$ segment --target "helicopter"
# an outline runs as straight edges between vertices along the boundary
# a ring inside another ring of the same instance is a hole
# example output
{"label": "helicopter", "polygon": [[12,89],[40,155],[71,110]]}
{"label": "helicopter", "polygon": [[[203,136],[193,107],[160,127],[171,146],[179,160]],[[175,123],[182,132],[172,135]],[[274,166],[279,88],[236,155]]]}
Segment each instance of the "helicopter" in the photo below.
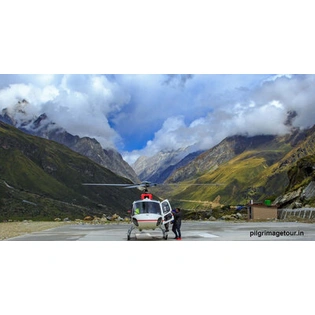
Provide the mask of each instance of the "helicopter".
{"label": "helicopter", "polygon": [[153,230],[160,229],[163,235],[163,239],[168,240],[168,234],[169,230],[168,228],[170,223],[173,219],[172,209],[169,201],[166,199],[162,201],[154,200],[152,194],[147,191],[149,187],[157,186],[158,184],[145,181],[138,184],[107,184],[87,183],[83,183],[83,185],[96,186],[115,186],[129,189],[134,188],[144,187],[144,192],[140,195],[140,199],[133,202],[131,212],[131,225],[127,232],[127,240],[131,240],[131,234],[135,229],[141,232],[144,230]]}

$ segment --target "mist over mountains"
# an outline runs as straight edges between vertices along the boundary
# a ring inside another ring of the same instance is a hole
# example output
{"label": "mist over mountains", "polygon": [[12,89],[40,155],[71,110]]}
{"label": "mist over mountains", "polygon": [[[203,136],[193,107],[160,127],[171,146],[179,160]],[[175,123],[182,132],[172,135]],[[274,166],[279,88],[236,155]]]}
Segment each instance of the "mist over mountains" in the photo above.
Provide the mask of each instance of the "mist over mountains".
{"label": "mist over mountains", "polygon": [[10,124],[27,133],[58,142],[83,155],[88,157],[99,164],[111,170],[117,174],[128,178],[134,182],[138,182],[138,178],[134,171],[116,150],[111,148],[103,149],[100,143],[94,138],[74,136],[59,126],[54,122],[44,113],[38,116],[29,114],[29,103],[25,100],[21,100],[16,105],[9,108],[4,108],[0,114],[0,120],[6,123]]}
{"label": "mist over mountains", "polygon": [[[165,181],[170,182],[174,182],[184,180],[200,173],[213,170],[223,163],[231,159],[230,148],[226,148],[226,144],[230,146],[230,143],[233,142],[235,146],[235,152],[233,151],[233,157],[238,154],[239,154],[249,146],[252,140],[254,143],[262,141],[267,141],[276,137],[276,135],[263,135],[251,136],[247,134],[243,135],[235,135],[227,137],[214,147],[210,147],[206,150],[202,150],[194,151],[195,147],[187,147],[174,150],[164,150],[152,156],[140,156],[132,166],[141,180],[148,180],[160,183]],[[295,111],[287,112],[287,117],[285,120],[285,124],[288,129],[288,134],[292,134],[296,133],[297,128],[293,127],[292,121],[297,114]]]}
{"label": "mist over mountains", "polygon": [[313,126],[315,75],[304,75],[259,74],[247,75],[192,75],[188,74],[170,75],[62,75],[17,75],[0,75],[0,111],[6,107],[10,112],[19,101],[25,100],[29,103],[27,113],[31,118],[45,113],[49,119],[71,134],[96,139],[104,149],[113,148],[120,152],[124,159],[131,165],[141,156],[151,157],[155,154],[190,147],[195,147],[190,153],[200,150],[206,150],[216,145],[225,138],[234,135],[283,135],[291,131],[287,124],[289,112],[295,113],[290,122],[293,127],[304,129]]}

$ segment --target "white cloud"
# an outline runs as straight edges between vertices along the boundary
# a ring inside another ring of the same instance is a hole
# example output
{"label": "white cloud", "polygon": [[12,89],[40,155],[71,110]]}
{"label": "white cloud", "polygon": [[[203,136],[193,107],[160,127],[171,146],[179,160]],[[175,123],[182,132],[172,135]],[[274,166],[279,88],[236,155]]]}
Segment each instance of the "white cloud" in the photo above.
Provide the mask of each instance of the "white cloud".
{"label": "white cloud", "polygon": [[272,101],[268,103],[261,106],[254,106],[251,102],[251,106],[245,107],[240,111],[236,111],[235,116],[230,120],[232,129],[235,134],[246,134],[250,136],[258,135],[263,134],[278,134],[278,135],[287,133],[290,131],[289,126],[285,126],[284,124],[286,120],[287,112],[283,105],[278,101]]}
{"label": "white cloud", "polygon": [[293,122],[294,126],[304,128],[314,125],[315,111],[315,75],[296,75],[289,78],[284,76],[283,76],[272,82],[267,82],[255,93],[254,98],[257,102],[267,102],[271,100],[277,100],[282,103],[286,111],[291,111],[293,110],[297,112],[297,116]]}
{"label": "white cloud", "polygon": [[272,81],[274,81],[278,79],[279,78],[285,77],[289,79],[293,78],[292,77],[292,75],[290,74],[276,74],[276,75],[269,77],[265,80],[265,82]]}
{"label": "white cloud", "polygon": [[189,120],[188,116],[175,116],[167,118],[161,128],[155,133],[153,138],[148,142],[146,147],[132,153],[132,161],[136,156],[145,155],[152,155],[161,150],[176,149],[183,147],[192,145],[196,149],[207,149],[213,146],[226,137],[237,134],[241,134],[251,136],[263,134],[269,135],[282,135],[290,131],[291,126],[286,125],[288,112],[294,110],[298,114],[293,120],[293,126],[304,128],[311,126],[315,124],[315,108],[314,104],[315,98],[315,81],[314,76],[285,76],[281,75],[258,86],[248,94],[247,100],[233,103],[228,100],[216,102],[214,98],[210,98],[212,107],[208,107],[209,111],[203,116],[194,120],[189,124],[185,124],[185,120]]}
{"label": "white cloud", "polygon": [[7,108],[14,110],[14,106],[20,101],[24,99],[28,101],[27,113],[33,116],[39,115],[45,112],[52,120],[72,134],[96,138],[105,147],[113,147],[121,142],[120,135],[109,125],[108,116],[120,110],[129,100],[129,94],[124,91],[117,83],[108,81],[105,76],[95,75],[66,75],[62,76],[44,75],[20,75],[18,76],[10,76],[11,81],[16,82],[27,82],[11,84],[0,90],[0,109]]}
{"label": "white cloud", "polygon": [[13,107],[15,105],[20,101],[25,100],[30,103],[28,111],[33,111],[33,113],[37,112],[39,113],[42,104],[53,100],[59,95],[58,89],[51,85],[46,86],[42,88],[37,87],[30,83],[28,84],[13,84],[6,88],[0,90],[0,109]]}
{"label": "white cloud", "polygon": [[292,120],[293,126],[305,128],[314,125],[315,76],[311,75],[153,75],[114,75],[110,76],[96,75],[0,75],[0,108],[13,106],[20,100],[25,99],[30,103],[29,112],[33,115],[38,115],[44,112],[58,124],[74,134],[93,137],[100,141],[104,147],[117,147],[122,151],[126,147],[124,154],[129,162],[141,154],[151,155],[163,150],[168,150],[191,146],[195,149],[207,149],[221,141],[224,137],[236,134],[256,135],[261,134],[283,134],[289,130],[285,123],[288,111],[295,111],[298,115]]}

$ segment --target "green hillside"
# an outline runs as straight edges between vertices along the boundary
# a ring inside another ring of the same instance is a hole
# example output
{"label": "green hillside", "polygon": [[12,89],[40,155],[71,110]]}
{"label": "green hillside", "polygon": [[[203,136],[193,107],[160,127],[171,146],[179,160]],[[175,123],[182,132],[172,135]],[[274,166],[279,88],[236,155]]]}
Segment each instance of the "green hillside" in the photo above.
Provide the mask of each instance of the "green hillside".
{"label": "green hillside", "polygon": [[[311,170],[311,166],[305,167],[299,173],[299,166],[302,162],[304,157],[307,161],[308,165],[315,165],[310,160],[314,159],[315,149],[315,135],[314,128],[304,132],[273,138],[268,141],[261,142],[257,146],[250,143],[247,148],[224,163],[220,164],[217,168],[208,170],[188,180],[180,182],[170,188],[159,188],[159,193],[162,193],[169,198],[174,206],[178,206],[187,209],[209,209],[219,205],[229,205],[246,204],[252,199],[256,202],[262,202],[266,199],[274,200],[277,196],[281,195],[286,191],[304,185],[311,180],[309,175],[306,179],[305,173],[305,169]],[[215,162],[215,157],[212,153],[211,157]],[[226,141],[224,141],[224,145],[226,148]],[[216,183],[219,185],[210,185]],[[195,184],[203,184],[198,186]]]}
{"label": "green hillside", "polygon": [[[269,167],[268,166],[270,159],[274,158],[275,152],[253,151],[247,151],[234,158],[228,162],[222,165],[214,171],[201,176],[193,183],[204,184],[217,183],[220,185],[199,186],[192,186],[179,193],[172,196],[172,199],[179,200],[187,199],[191,200],[212,201],[216,200],[217,201],[224,204],[242,204],[246,203],[251,199],[264,199],[269,192],[265,191],[264,195],[259,191],[264,179],[264,174]],[[190,204],[181,204],[185,207],[194,205]]]}
{"label": "green hillside", "polygon": [[51,219],[58,217],[81,218],[88,214],[96,215],[117,213],[122,215],[126,214],[133,200],[139,198],[139,191],[135,189],[124,190],[114,187],[100,187],[82,186],[83,182],[110,183],[130,183],[130,181],[113,173],[107,169],[55,142],[25,134],[13,127],[0,122],[0,220],[15,219],[21,218],[26,219]]}

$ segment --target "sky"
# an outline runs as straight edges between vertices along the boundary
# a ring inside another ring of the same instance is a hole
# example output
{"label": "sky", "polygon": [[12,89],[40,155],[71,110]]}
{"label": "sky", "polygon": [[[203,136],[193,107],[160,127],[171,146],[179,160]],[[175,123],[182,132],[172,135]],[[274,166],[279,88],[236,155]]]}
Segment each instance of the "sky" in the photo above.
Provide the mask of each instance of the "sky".
{"label": "sky", "polygon": [[[284,134],[289,132],[291,127],[307,128],[315,124],[315,75],[267,74],[254,74],[250,75],[238,74],[132,74],[85,74],[35,75],[20,74],[4,75],[0,76],[0,109],[9,108],[12,112],[18,102],[24,99],[28,101],[27,114],[34,118],[45,112],[48,117],[74,135],[94,137],[106,148],[116,148],[131,165],[140,155],[152,156],[158,152],[190,147],[192,151],[209,149],[228,136],[239,134],[251,136],[261,134]],[[288,113],[293,111],[297,112],[289,126],[287,122]]]}

